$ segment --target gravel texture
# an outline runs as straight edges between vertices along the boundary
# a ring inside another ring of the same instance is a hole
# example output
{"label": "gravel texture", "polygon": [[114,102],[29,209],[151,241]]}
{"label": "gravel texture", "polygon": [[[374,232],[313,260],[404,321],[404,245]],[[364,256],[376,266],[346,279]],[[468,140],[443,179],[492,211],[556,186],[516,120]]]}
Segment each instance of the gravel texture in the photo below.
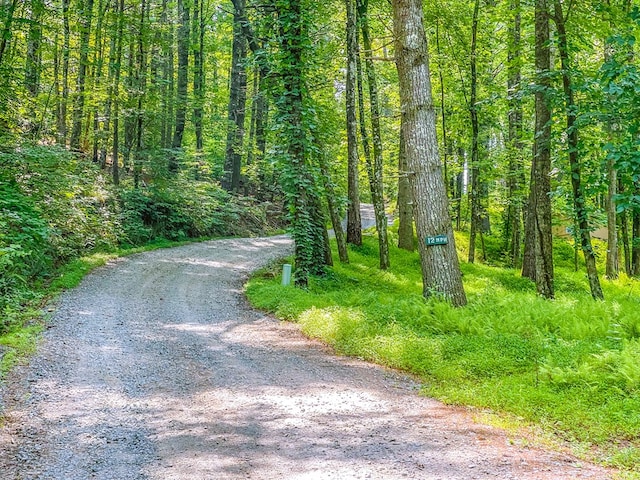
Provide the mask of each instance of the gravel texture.
{"label": "gravel texture", "polygon": [[242,294],[242,285],[251,271],[292,249],[286,236],[263,239],[220,240],[140,254],[115,261],[89,275],[78,288],[62,296],[34,359],[27,365],[16,370],[0,391],[4,420],[0,429],[0,479],[108,480],[145,479],[177,480],[222,479],[543,479],[610,478],[610,472],[564,455],[525,447],[497,429],[474,423],[464,410],[451,408],[417,395],[419,385],[404,375],[352,359],[336,357],[323,345],[302,337],[295,325],[282,323],[249,308]]}

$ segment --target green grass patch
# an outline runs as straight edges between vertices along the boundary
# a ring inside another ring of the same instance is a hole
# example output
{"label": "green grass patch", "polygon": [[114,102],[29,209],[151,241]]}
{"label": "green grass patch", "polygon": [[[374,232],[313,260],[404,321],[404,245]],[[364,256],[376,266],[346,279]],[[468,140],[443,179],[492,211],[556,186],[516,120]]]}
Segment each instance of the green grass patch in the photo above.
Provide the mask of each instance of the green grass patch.
{"label": "green grass patch", "polygon": [[[598,302],[591,298],[584,272],[574,272],[569,266],[556,269],[557,299],[551,302],[538,297],[531,281],[521,278],[518,271],[479,264],[462,264],[469,306],[456,309],[443,302],[423,299],[422,294],[419,255],[392,248],[392,268],[385,272],[378,270],[376,239],[367,237],[363,246],[350,251],[350,265],[337,264],[325,278],[313,278],[307,290],[280,286],[279,263],[251,278],[245,289],[254,306],[274,313],[281,318],[298,322],[306,334],[329,343],[338,353],[355,356],[418,374],[423,378],[425,393],[448,403],[489,409],[537,426],[584,451],[597,452],[596,457],[603,463],[640,472],[640,355],[640,282],[624,277],[614,282],[604,281],[606,301]],[[560,255],[567,256],[567,247],[559,242]]]}

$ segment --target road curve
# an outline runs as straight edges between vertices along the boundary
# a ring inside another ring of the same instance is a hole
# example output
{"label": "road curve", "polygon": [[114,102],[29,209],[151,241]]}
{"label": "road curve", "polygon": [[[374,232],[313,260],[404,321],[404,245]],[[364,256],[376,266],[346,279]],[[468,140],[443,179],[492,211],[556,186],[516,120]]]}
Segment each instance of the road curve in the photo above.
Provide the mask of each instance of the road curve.
{"label": "road curve", "polygon": [[417,395],[418,384],[403,375],[359,361],[334,356],[325,347],[300,335],[295,325],[284,324],[248,308],[241,287],[251,271],[292,249],[287,237],[219,240],[122,258],[94,272],[60,300],[35,357],[29,364],[16,370],[0,391],[4,420],[0,427],[0,479],[59,480],[344,479],[547,479],[610,478],[606,470],[576,461],[570,456],[518,446],[501,431],[472,422],[466,413]]}

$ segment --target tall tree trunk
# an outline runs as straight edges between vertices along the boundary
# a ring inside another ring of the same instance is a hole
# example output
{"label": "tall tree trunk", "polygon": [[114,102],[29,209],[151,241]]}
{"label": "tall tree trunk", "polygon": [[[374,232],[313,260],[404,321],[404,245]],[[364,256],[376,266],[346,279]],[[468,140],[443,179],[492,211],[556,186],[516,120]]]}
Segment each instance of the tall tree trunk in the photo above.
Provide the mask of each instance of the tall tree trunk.
{"label": "tall tree trunk", "polygon": [[521,12],[520,0],[511,0],[511,8],[513,12],[513,23],[510,28],[510,38],[508,56],[508,72],[507,91],[509,106],[508,121],[509,125],[508,140],[508,175],[507,179],[508,201],[505,219],[505,251],[509,252],[511,264],[516,269],[520,264],[520,258],[522,238],[523,192],[525,181],[524,165],[523,158],[521,153],[524,147],[522,139],[523,121],[522,101],[518,98],[521,87]]}
{"label": "tall tree trunk", "polygon": [[554,7],[555,13],[554,17],[558,32],[558,48],[561,60],[563,84],[567,122],[567,142],[569,162],[571,170],[571,178],[574,206],[581,246],[584,257],[591,292],[593,299],[604,299],[598,276],[595,254],[592,248],[586,201],[581,183],[581,169],[579,156],[578,129],[576,124],[577,108],[574,101],[573,88],[570,75],[569,53],[565,23],[565,19],[560,0],[554,0]]}
{"label": "tall tree trunk", "polygon": [[368,157],[367,170],[379,242],[379,267],[384,270],[390,268],[389,248],[387,230],[388,222],[385,210],[383,180],[383,158],[382,137],[380,125],[380,109],[379,105],[377,81],[374,63],[372,58],[373,54],[368,19],[368,0],[357,0],[357,17],[361,28],[365,58],[365,68],[369,90],[373,147],[373,162]]}
{"label": "tall tree trunk", "polygon": [[[614,280],[619,277],[619,254],[617,228],[618,223],[615,198],[617,194],[618,178],[614,158],[607,159],[607,183],[608,187],[606,201],[607,223],[607,243],[606,266],[605,272],[607,279]],[[605,45],[604,59],[606,64],[610,59],[613,46],[608,41]],[[613,130],[608,124],[605,128],[610,137],[613,137]],[[615,30],[615,26],[612,21],[610,25],[611,31]],[[607,6],[611,6],[610,0],[607,0]],[[606,100],[613,100],[609,98]]]}
{"label": "tall tree trunk", "polygon": [[[169,0],[162,0],[162,8],[160,18],[163,25],[168,25],[167,29],[161,34],[162,40],[162,58],[161,65],[162,77],[161,90],[162,104],[161,131],[161,146],[166,149],[172,148],[172,141],[174,120],[175,94],[174,55],[174,34],[175,30],[173,21],[170,17]],[[177,162],[173,155],[169,155],[169,162],[168,167],[170,171],[177,171],[178,167]]]}
{"label": "tall tree trunk", "polygon": [[277,23],[281,54],[277,73],[282,82],[283,90],[278,102],[281,118],[286,119],[280,122],[283,129],[283,139],[286,143],[287,158],[282,179],[290,214],[292,235],[295,243],[295,285],[302,287],[308,286],[309,275],[324,273],[324,265],[326,254],[322,221],[318,219],[318,208],[320,204],[314,179],[308,164],[308,154],[306,146],[308,135],[304,122],[304,96],[305,88],[303,64],[303,57],[307,42],[307,31],[302,12],[301,0],[283,0],[276,3]]}
{"label": "tall tree trunk", "polygon": [[64,33],[62,55],[62,96],[60,100],[57,130],[58,136],[58,143],[66,148],[67,140],[67,111],[69,95],[69,70],[70,48],[70,43],[69,0],[62,0],[63,14],[63,29]]}
{"label": "tall tree trunk", "polygon": [[79,6],[80,26],[80,51],[76,89],[74,100],[74,106],[72,124],[72,130],[70,138],[70,148],[73,150],[80,150],[81,145],[82,129],[85,100],[85,90],[88,62],[88,58],[90,47],[90,38],[93,14],[93,8],[94,0],[80,0]]}
{"label": "tall tree trunk", "polygon": [[[443,71],[444,69],[441,65],[438,69],[440,92],[440,114],[442,134],[443,175],[444,177],[445,185],[449,195],[449,184],[448,163],[449,147],[447,135],[447,125],[446,118],[447,116],[445,106],[445,95],[444,76]],[[440,45],[440,34],[439,21],[436,19],[436,48],[438,57],[439,59],[441,54]]]}
{"label": "tall tree trunk", "polygon": [[[101,134],[102,140],[102,144],[99,161],[101,168],[105,169],[107,162],[107,154],[109,135],[111,129],[114,98],[114,94],[116,67],[119,68],[118,49],[118,40],[117,35],[112,35],[110,39],[108,66],[107,89],[107,94],[104,109],[104,119]],[[115,28],[119,31],[120,25],[119,0],[113,0],[113,8],[115,15]]]}
{"label": "tall tree trunk", "polygon": [[[632,272],[631,265],[631,251],[629,242],[629,238],[628,219],[627,210],[623,210],[618,217],[620,226],[620,236],[623,244],[624,262],[625,272],[627,276],[631,276]],[[620,179],[618,179],[617,191],[622,194],[624,190],[624,187]]]}
{"label": "tall tree trunk", "polygon": [[413,204],[413,198],[411,190],[410,178],[411,174],[408,168],[406,156],[405,141],[405,135],[403,131],[405,127],[404,116],[402,116],[398,160],[398,196],[397,200],[398,210],[398,219],[399,223],[398,230],[398,247],[405,250],[414,251]]}
{"label": "tall tree trunk", "polygon": [[474,5],[472,21],[472,35],[470,61],[471,80],[470,91],[470,104],[469,108],[470,112],[472,132],[471,159],[471,189],[470,193],[471,211],[471,218],[468,259],[469,263],[474,263],[475,259],[476,239],[477,232],[481,230],[480,178],[479,151],[479,134],[477,88],[477,35],[479,4],[479,0],[475,0]]}
{"label": "tall tree trunk", "polygon": [[355,0],[346,0],[347,21],[346,25],[347,47],[346,99],[346,118],[348,153],[348,194],[349,202],[347,214],[347,242],[356,245],[362,245],[362,239],[359,192],[359,162],[357,146],[356,90],[357,57],[358,51],[356,9]]}
{"label": "tall tree trunk", "polygon": [[117,186],[120,182],[119,159],[119,116],[120,112],[119,97],[119,93],[121,69],[122,52],[123,44],[124,22],[124,0],[119,0],[119,4],[117,10],[118,23],[116,41],[113,69],[112,105],[113,113],[113,137],[112,160],[112,171],[113,183]]}
{"label": "tall tree trunk", "polygon": [[[98,7],[98,17],[96,27],[96,47],[94,53],[93,63],[94,67],[94,84],[93,88],[96,92],[100,90],[102,83],[104,59],[103,30],[103,26],[104,16],[109,7],[108,0],[105,5],[105,0],[99,0]],[[100,146],[101,142],[100,129],[100,119],[98,102],[93,102],[93,126],[92,130],[93,142],[92,161],[97,164],[100,163]]]}
{"label": "tall tree trunk", "polygon": [[[536,113],[534,147],[530,185],[531,191],[529,199],[525,238],[525,262],[523,262],[523,275],[535,280],[538,293],[546,298],[554,298],[554,278],[552,248],[552,226],[550,193],[551,189],[550,180],[551,160],[550,151],[551,125],[551,114],[549,93],[550,89],[550,80],[548,74],[550,70],[550,57],[549,14],[546,0],[536,0],[535,11],[535,63],[538,87],[535,94],[535,107]],[[533,268],[527,260],[533,259]]]}
{"label": "tall tree trunk", "polygon": [[617,220],[616,203],[615,199],[617,194],[617,170],[612,159],[609,159],[607,163],[607,179],[608,187],[606,203],[607,219],[607,245],[606,268],[606,277],[611,280],[619,278],[619,256],[618,251]]}
{"label": "tall tree trunk", "polygon": [[[178,69],[176,91],[175,121],[173,138],[171,147],[175,150],[182,148],[183,138],[186,122],[187,100],[189,57],[190,33],[190,12],[188,2],[190,0],[177,0],[179,24],[177,38],[177,47]],[[178,160],[175,152],[171,155],[169,167],[171,171],[176,172],[178,169]]]}
{"label": "tall tree trunk", "polygon": [[[466,305],[466,301],[448,207],[448,201],[438,151],[435,113],[432,100],[426,36],[423,23],[422,0],[393,0],[395,45],[400,91],[401,109],[404,115],[405,126],[403,133],[405,140],[407,162],[412,173],[411,180],[415,202],[414,210],[419,240],[424,296],[442,295],[456,306]],[[426,242],[439,235],[444,235],[448,243],[428,246]]]}
{"label": "tall tree trunk", "polygon": [[125,98],[123,112],[123,134],[124,138],[122,151],[123,167],[126,171],[130,171],[131,158],[136,136],[136,116],[135,111],[137,91],[136,66],[136,54],[135,27],[129,24],[130,40],[128,43],[128,52],[126,56],[128,60],[125,87],[125,91],[130,92]]}
{"label": "tall tree trunk", "polygon": [[247,156],[246,165],[252,165],[255,161],[255,148],[256,126],[256,120],[258,104],[259,88],[259,73],[258,68],[254,68],[252,77],[251,113],[249,132],[247,144]]}
{"label": "tall tree trunk", "polygon": [[196,139],[196,148],[197,152],[202,152],[203,148],[204,87],[205,83],[204,62],[204,37],[205,29],[204,6],[205,0],[194,0],[193,28],[193,43],[194,73],[193,82],[194,104],[194,127]]}
{"label": "tall tree trunk", "polygon": [[335,236],[338,249],[339,258],[341,263],[349,263],[348,253],[345,235],[341,221],[338,206],[335,201],[337,197],[327,162],[326,156],[321,154],[320,159],[320,164],[321,174],[323,178],[325,194],[330,217]]}
{"label": "tall tree trunk", "polygon": [[[640,276],[640,211],[634,209],[632,215],[632,234],[631,257],[631,275],[636,277]],[[636,194],[640,194],[640,188],[636,188]]]}
{"label": "tall tree trunk", "polygon": [[149,4],[148,0],[142,0],[140,3],[140,15],[138,27],[138,40],[136,56],[136,95],[137,99],[135,120],[136,120],[135,130],[136,134],[135,143],[135,150],[133,170],[134,174],[134,187],[138,189],[142,171],[144,143],[144,122],[145,116],[144,105],[147,76],[147,54],[145,50],[144,34],[146,27],[146,22],[149,15]]}
{"label": "tall tree trunk", "polygon": [[56,140],[59,145],[60,143],[60,135],[61,113],[61,107],[63,100],[61,97],[61,82],[60,78],[61,58],[59,44],[59,38],[57,31],[54,38],[53,65],[53,90],[55,98],[55,110],[56,132]]}
{"label": "tall tree trunk", "polygon": [[455,182],[454,208],[455,212],[455,226],[456,230],[461,231],[462,227],[462,202],[464,190],[464,175],[466,166],[465,153],[464,148],[458,146],[457,153],[458,161],[460,170],[456,177]]}
{"label": "tall tree trunk", "polygon": [[240,179],[245,128],[247,87],[247,74],[246,70],[247,42],[242,26],[242,22],[245,18],[246,0],[235,1],[232,52],[232,62],[230,76],[230,91],[228,109],[228,118],[226,150],[224,168],[223,187],[228,191],[238,192],[240,185]]}
{"label": "tall tree trunk", "polygon": [[27,42],[27,52],[25,62],[25,88],[34,100],[39,92],[41,64],[41,49],[40,49],[42,37],[42,15],[44,11],[44,4],[43,0],[31,0],[31,9],[29,30]]}
{"label": "tall tree trunk", "polygon": [[5,19],[4,26],[2,30],[2,36],[0,40],[0,65],[2,65],[5,60],[5,56],[10,40],[12,37],[12,25],[14,20],[14,16],[15,10],[19,2],[18,0],[12,0],[8,4],[7,13]]}

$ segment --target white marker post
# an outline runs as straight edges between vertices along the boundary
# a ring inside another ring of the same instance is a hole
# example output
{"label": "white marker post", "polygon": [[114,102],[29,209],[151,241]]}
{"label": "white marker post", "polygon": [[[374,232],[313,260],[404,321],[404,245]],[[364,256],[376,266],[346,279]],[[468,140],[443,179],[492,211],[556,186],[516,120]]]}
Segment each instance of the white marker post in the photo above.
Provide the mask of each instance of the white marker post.
{"label": "white marker post", "polygon": [[291,281],[292,265],[290,264],[283,264],[282,281],[282,286],[286,286],[290,285]]}

